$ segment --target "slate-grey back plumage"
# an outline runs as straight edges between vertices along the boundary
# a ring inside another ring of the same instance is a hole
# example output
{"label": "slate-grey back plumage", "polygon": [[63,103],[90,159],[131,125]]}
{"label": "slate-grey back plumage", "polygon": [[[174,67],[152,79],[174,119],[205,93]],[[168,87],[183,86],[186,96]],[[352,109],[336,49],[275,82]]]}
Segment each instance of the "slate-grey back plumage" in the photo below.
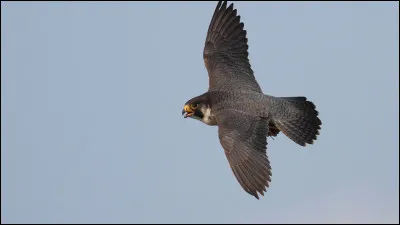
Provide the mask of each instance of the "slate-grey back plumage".
{"label": "slate-grey back plumage", "polygon": [[292,140],[300,145],[312,144],[319,133],[321,122],[314,104],[303,97],[276,97],[264,94],[256,80],[248,58],[247,34],[242,23],[236,9],[233,9],[233,3],[227,8],[227,2],[219,2],[212,17],[207,34],[203,54],[204,62],[208,72],[209,80],[209,88],[207,92],[187,101],[182,112],[185,116],[193,118],[212,126],[218,125],[218,136],[234,175],[244,190],[258,199],[258,194],[264,195],[268,187],[272,177],[270,162],[266,153],[268,136],[277,136],[281,131]]}

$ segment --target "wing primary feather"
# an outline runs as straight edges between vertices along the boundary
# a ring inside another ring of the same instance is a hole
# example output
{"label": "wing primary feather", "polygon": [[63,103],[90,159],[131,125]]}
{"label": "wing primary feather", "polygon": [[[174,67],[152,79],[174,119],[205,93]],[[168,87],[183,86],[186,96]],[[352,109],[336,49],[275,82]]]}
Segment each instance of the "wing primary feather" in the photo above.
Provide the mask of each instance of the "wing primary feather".
{"label": "wing primary feather", "polygon": [[212,29],[212,28],[214,24],[215,19],[218,14],[219,13],[217,13],[220,7],[221,7],[222,1],[219,1],[214,11],[210,24],[208,29],[208,33],[211,33]]}
{"label": "wing primary feather", "polygon": [[220,21],[216,25],[215,31],[221,35],[223,36],[223,33],[221,31],[222,26],[224,26],[227,20],[228,19],[233,7],[233,4],[232,4],[227,8],[223,10],[225,11],[221,13],[221,17]]}
{"label": "wing primary feather", "polygon": [[242,23],[241,21],[235,28],[230,31],[227,32],[227,38],[230,40],[234,39],[239,33],[243,31],[244,25],[243,21]]}
{"label": "wing primary feather", "polygon": [[247,188],[251,194],[252,195],[256,197],[258,199],[256,188],[257,190],[257,188],[253,186],[253,184],[248,178],[245,173],[244,173],[240,167],[241,166],[235,166],[235,168],[240,175],[242,179],[242,186]]}
{"label": "wing primary feather", "polygon": [[228,2],[224,1],[218,12],[211,31],[212,31],[212,36],[211,34],[210,40],[214,40],[216,37],[214,36],[218,35],[217,28],[220,23],[221,19],[222,19],[225,12],[226,7],[227,3]]}
{"label": "wing primary feather", "polygon": [[242,164],[242,165],[247,172],[249,174],[247,175],[252,177],[254,183],[257,184],[257,192],[258,190],[261,194],[262,192],[262,190],[265,189],[265,185],[266,178],[261,175],[259,169],[251,163],[248,162],[251,160],[245,160]]}
{"label": "wing primary feather", "polygon": [[229,20],[225,23],[224,24],[222,28],[220,29],[220,33],[222,34],[226,34],[226,31],[236,19],[240,19],[237,17],[236,18],[237,11],[235,8],[229,15]]}
{"label": "wing primary feather", "polygon": [[247,185],[242,177],[242,174],[239,173],[238,168],[231,166],[231,168],[238,181],[243,189],[244,190],[251,195],[254,195],[254,193]]}

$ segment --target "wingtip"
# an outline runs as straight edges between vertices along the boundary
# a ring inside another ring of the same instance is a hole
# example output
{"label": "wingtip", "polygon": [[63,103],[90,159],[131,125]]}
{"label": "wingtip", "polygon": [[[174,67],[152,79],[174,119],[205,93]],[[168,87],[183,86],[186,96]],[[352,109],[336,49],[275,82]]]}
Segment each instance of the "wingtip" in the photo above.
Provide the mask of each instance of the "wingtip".
{"label": "wingtip", "polygon": [[[226,9],[226,7],[228,4],[228,2],[226,1],[219,1],[216,8],[218,9],[222,9],[220,8],[225,9]],[[232,6],[232,8],[234,3],[231,3],[229,6],[229,7]]]}

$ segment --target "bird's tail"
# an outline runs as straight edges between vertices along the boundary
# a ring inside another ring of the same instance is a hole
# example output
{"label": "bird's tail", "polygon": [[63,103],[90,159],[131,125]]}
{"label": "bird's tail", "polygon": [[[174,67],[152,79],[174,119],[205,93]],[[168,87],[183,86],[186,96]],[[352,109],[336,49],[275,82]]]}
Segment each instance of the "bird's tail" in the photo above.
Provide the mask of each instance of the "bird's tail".
{"label": "bird's tail", "polygon": [[304,147],[307,143],[311,145],[315,139],[316,141],[318,135],[321,128],[321,121],[318,117],[318,112],[315,108],[315,105],[304,97],[280,97],[279,99],[285,100],[285,108],[284,113],[280,113],[273,121],[274,125],[287,136],[292,140],[298,144]]}

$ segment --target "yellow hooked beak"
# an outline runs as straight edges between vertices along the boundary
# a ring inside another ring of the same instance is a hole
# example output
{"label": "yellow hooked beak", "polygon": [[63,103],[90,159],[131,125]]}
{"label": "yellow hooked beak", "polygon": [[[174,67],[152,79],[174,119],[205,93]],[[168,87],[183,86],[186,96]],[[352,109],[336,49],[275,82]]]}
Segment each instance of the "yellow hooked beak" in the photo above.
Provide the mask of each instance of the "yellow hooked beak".
{"label": "yellow hooked beak", "polygon": [[185,105],[182,111],[182,115],[184,115],[184,118],[190,117],[192,116],[194,112],[190,106],[189,105]]}

